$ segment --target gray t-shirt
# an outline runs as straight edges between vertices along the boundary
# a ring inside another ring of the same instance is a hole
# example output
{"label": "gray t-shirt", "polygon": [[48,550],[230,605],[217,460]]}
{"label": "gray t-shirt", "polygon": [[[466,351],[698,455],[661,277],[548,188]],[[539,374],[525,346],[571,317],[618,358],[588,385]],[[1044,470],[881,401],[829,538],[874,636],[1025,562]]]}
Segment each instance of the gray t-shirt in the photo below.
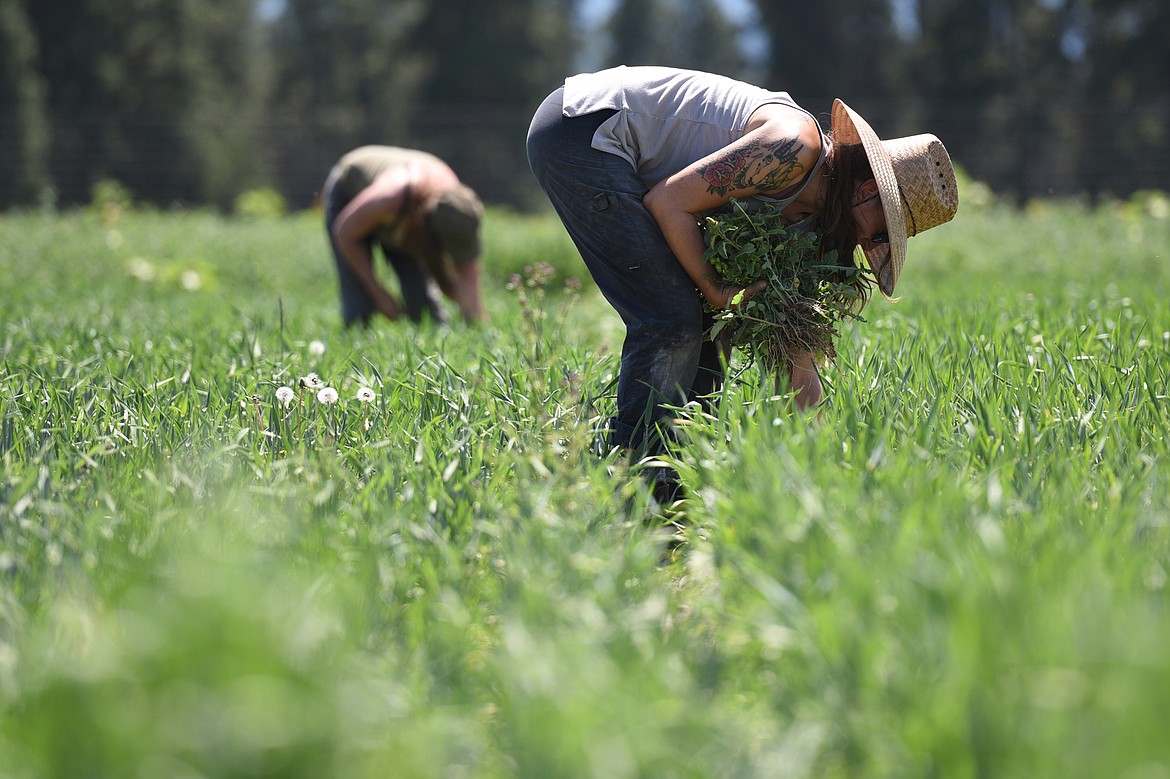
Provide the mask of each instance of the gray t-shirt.
{"label": "gray t-shirt", "polygon": [[[575,117],[607,109],[618,111],[600,126],[592,140],[592,148],[627,159],[650,187],[706,156],[725,147],[742,137],[749,118],[760,107],[767,104],[784,104],[804,111],[786,92],[771,91],[724,76],[674,68],[651,66],[621,66],[597,72],[575,75],[565,81],[563,116]],[[827,144],[822,143],[820,166]]]}

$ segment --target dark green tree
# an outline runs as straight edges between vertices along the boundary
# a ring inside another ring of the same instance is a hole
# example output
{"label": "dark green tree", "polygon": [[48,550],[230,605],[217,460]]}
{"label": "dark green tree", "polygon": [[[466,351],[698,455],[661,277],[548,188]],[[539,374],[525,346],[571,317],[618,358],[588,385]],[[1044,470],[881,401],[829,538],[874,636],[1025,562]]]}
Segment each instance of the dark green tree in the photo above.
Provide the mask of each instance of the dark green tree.
{"label": "dark green tree", "polygon": [[1070,157],[1077,143],[1073,109],[1081,89],[1076,70],[1062,44],[1069,22],[1067,6],[1034,0],[939,0],[922,6],[918,19],[920,34],[910,50],[910,67],[922,127],[941,136],[955,159],[975,177],[987,182],[1002,193],[1023,197],[1067,192],[1075,188]]}
{"label": "dark green tree", "polygon": [[571,72],[578,46],[571,23],[575,12],[575,0],[450,0],[426,3],[420,21],[412,27],[408,51],[422,65],[416,103],[411,114],[410,135],[416,146],[439,154],[485,198],[524,206],[535,198],[524,152],[524,139],[531,116],[539,102]]}
{"label": "dark green tree", "polygon": [[1067,4],[1029,1],[1014,3],[1007,14],[1003,15],[999,34],[1002,57],[1008,62],[1006,82],[1011,88],[1011,128],[999,141],[1007,140],[1013,151],[1008,179],[1015,181],[1007,188],[1024,196],[1044,196],[1077,192],[1082,189],[1075,175],[1076,161],[1073,155],[1079,133],[1074,114],[1075,106],[1081,100],[1083,87],[1075,66],[1062,45],[1069,24]]}
{"label": "dark green tree", "polygon": [[680,67],[716,73],[738,78],[747,77],[747,62],[739,39],[741,31],[716,0],[685,0],[678,6],[684,10],[676,43],[678,54],[676,64]]}
{"label": "dark green tree", "polygon": [[745,61],[738,42],[739,29],[730,19],[716,0],[621,0],[606,23],[605,30],[610,42],[606,63],[610,65],[661,65],[707,71],[735,77],[744,76]]}
{"label": "dark green tree", "polygon": [[42,74],[48,87],[48,113],[52,128],[51,174],[64,202],[85,202],[95,181],[108,177],[124,183],[138,198],[164,204],[180,201],[224,201],[239,182],[255,178],[249,169],[254,158],[240,149],[247,146],[246,118],[254,96],[247,91],[253,82],[242,74],[249,61],[253,0],[56,0],[50,3],[29,3],[28,14],[38,38]]}
{"label": "dark green tree", "polygon": [[826,120],[833,98],[840,97],[872,121],[879,132],[885,132],[899,121],[899,95],[903,87],[901,80],[901,44],[894,26],[889,0],[823,0],[813,3],[781,3],[774,0],[755,0],[760,20],[770,39],[770,54],[764,86],[789,92],[803,107]]}
{"label": "dark green tree", "polygon": [[1083,100],[1078,104],[1078,124],[1084,137],[1079,156],[1078,178],[1093,194],[1106,193],[1125,195],[1142,188],[1167,189],[1166,176],[1170,166],[1170,59],[1165,52],[1170,36],[1170,5],[1163,0],[1083,0],[1074,6],[1079,24],[1073,28],[1074,43],[1084,47],[1083,59],[1087,74]]}
{"label": "dark green tree", "polygon": [[606,24],[606,31],[611,42],[608,65],[672,65],[671,52],[663,48],[661,30],[668,25],[664,23],[665,9],[665,0],[620,0]]}
{"label": "dark green tree", "polygon": [[266,131],[271,80],[271,55],[265,30],[256,17],[256,0],[186,0],[188,19],[185,23],[187,45],[193,49],[189,64],[192,69],[193,90],[190,102],[183,113],[185,147],[187,155],[197,166],[193,180],[200,198],[226,208],[243,189],[270,184],[275,163],[270,154],[270,138]]}
{"label": "dark green tree", "polygon": [[23,0],[0,0],[0,183],[0,208],[34,204],[48,191],[50,183],[47,169],[48,127],[44,113],[44,83],[36,68],[37,44],[25,13]]}
{"label": "dark green tree", "polygon": [[281,15],[272,22],[271,37],[275,72],[270,117],[266,129],[276,164],[278,181],[295,205],[306,205],[322,185],[330,167],[344,153],[355,146],[372,143],[403,145],[408,142],[407,131],[423,63],[410,51],[412,30],[424,8],[419,0],[384,0],[374,3],[367,0],[288,0]]}
{"label": "dark green tree", "polygon": [[357,145],[375,143],[409,146],[430,151],[447,160],[485,199],[523,205],[537,198],[524,155],[524,135],[535,105],[572,70],[578,46],[574,30],[575,0],[381,0],[377,3],[366,0],[289,0],[271,26],[276,77],[270,128],[281,188],[293,193],[293,203],[304,202],[320,188],[329,168],[341,154]]}
{"label": "dark green tree", "polygon": [[[917,4],[912,33],[897,52],[884,53],[899,60],[901,91],[887,97],[900,119],[893,128],[901,132],[931,131],[943,138],[957,162],[1001,193],[1023,198],[1084,193],[1124,195],[1142,187],[1163,187],[1170,133],[1170,60],[1165,55],[1165,41],[1170,39],[1170,6],[1159,0],[936,0]],[[882,132],[891,126],[874,121]],[[882,117],[880,105],[872,116]]]}
{"label": "dark green tree", "polygon": [[93,181],[116,172],[119,163],[107,160],[118,155],[120,129],[117,103],[108,82],[121,76],[124,69],[111,64],[112,52],[121,53],[121,42],[102,14],[94,10],[88,0],[73,0],[69,2],[29,4],[29,16],[38,40],[41,73],[47,85],[47,111],[52,130],[50,173],[62,201],[69,203],[85,202]]}

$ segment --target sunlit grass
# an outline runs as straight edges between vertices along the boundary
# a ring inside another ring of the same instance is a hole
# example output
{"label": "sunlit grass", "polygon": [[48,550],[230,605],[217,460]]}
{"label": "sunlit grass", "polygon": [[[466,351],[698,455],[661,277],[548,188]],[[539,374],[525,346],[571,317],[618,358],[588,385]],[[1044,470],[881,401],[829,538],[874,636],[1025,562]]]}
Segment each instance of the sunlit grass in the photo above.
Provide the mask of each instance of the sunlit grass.
{"label": "sunlit grass", "polygon": [[590,284],[565,286],[586,273],[555,220],[490,214],[486,239],[488,325],[341,331],[320,216],[236,222],[208,214],[81,214],[0,216],[0,578],[0,776],[417,776],[1160,777],[1170,776],[1170,750],[1162,733],[1170,708],[1170,498],[1166,464],[1170,359],[1170,223],[1154,199],[1099,206],[967,207],[953,224],[913,239],[897,303],[875,300],[842,337],[819,418],[799,418],[745,365],[714,417],[693,416],[673,461],[684,481],[681,543],[668,549],[642,481],[596,449],[595,432],[611,408],[621,324]]}

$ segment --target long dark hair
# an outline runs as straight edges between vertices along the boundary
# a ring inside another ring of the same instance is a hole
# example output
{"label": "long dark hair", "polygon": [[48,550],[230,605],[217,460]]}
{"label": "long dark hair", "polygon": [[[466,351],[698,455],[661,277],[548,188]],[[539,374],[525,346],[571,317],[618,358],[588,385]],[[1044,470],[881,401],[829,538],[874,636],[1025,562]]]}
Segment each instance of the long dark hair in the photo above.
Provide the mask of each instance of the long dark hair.
{"label": "long dark hair", "polygon": [[[852,214],[852,196],[857,185],[873,177],[871,166],[863,147],[859,144],[843,144],[833,143],[824,165],[828,182],[820,222],[823,238],[821,245],[822,256],[831,251],[836,251],[836,260],[842,267],[851,269],[860,267],[856,256],[858,247],[856,226]],[[872,274],[860,273],[854,275],[853,285],[859,296],[856,302],[857,310],[865,306],[874,285]]]}

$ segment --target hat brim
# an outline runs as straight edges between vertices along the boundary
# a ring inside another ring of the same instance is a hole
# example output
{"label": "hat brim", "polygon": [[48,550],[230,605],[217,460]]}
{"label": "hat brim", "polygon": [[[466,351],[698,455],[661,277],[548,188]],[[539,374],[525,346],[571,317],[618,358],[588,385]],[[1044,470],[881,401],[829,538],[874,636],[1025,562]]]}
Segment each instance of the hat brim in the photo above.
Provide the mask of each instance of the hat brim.
{"label": "hat brim", "polygon": [[899,188],[891,157],[876,133],[863,118],[839,99],[834,99],[831,112],[831,124],[834,143],[861,144],[866,154],[878,188],[887,227],[888,243],[865,253],[882,291],[887,297],[892,296],[906,256],[908,230]]}

